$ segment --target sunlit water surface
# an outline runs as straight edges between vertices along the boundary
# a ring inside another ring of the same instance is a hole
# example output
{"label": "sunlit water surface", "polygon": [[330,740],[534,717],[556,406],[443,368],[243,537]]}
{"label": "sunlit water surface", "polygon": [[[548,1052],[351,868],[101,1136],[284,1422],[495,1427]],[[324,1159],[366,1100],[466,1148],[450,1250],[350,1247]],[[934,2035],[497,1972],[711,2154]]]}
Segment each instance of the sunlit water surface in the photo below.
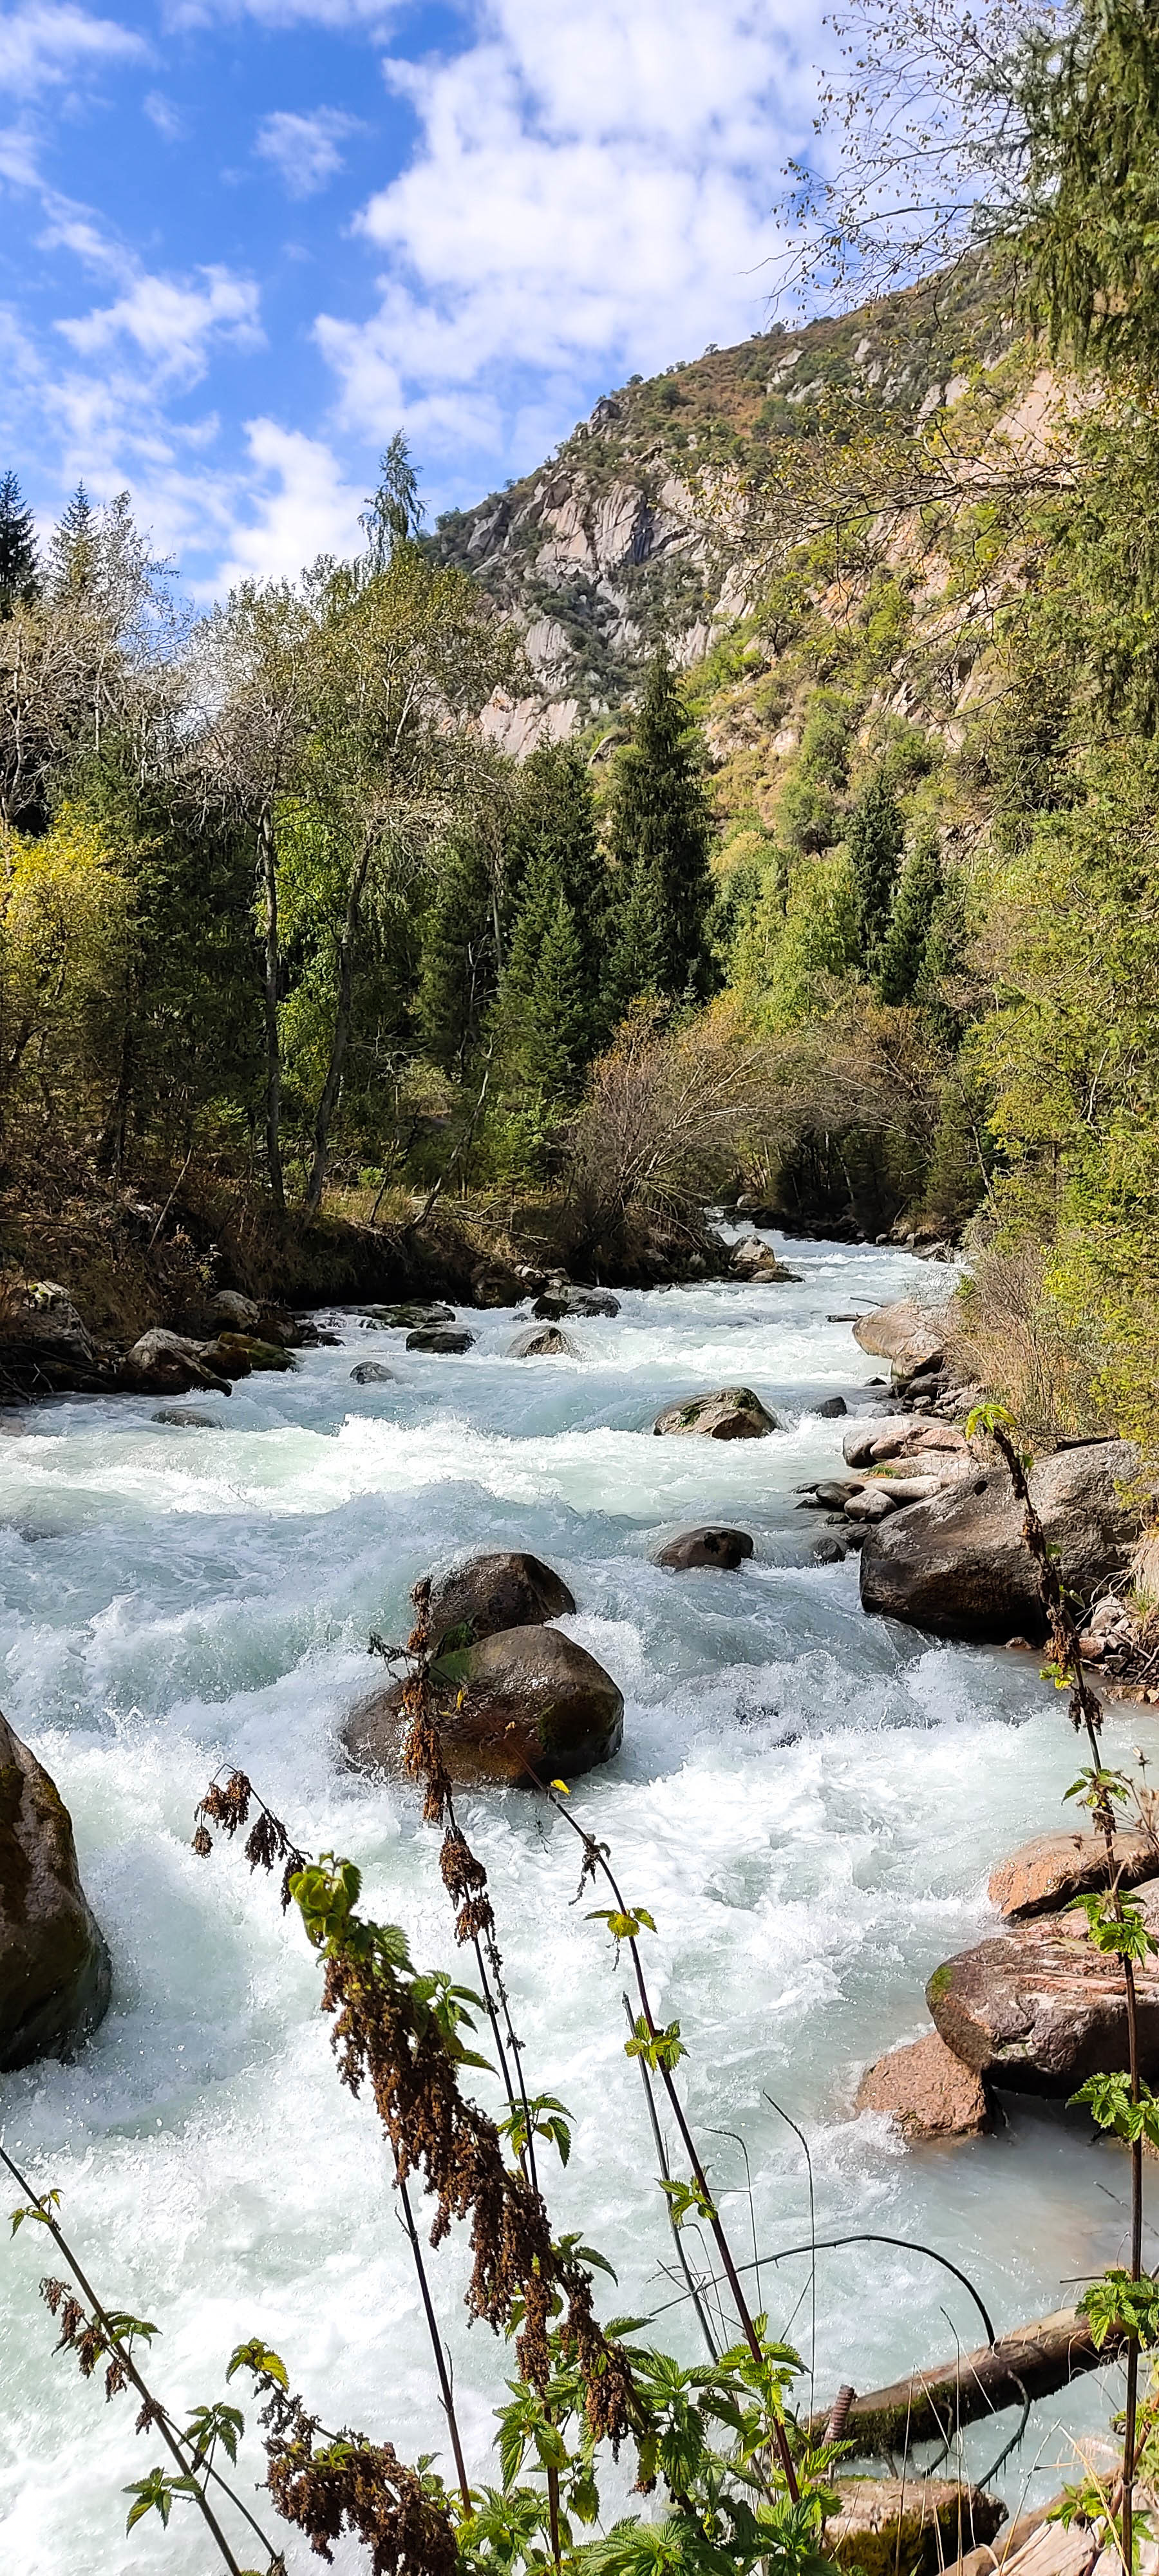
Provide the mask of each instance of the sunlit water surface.
{"label": "sunlit water surface", "polygon": [[[582,1362],[512,1361],[503,1355],[525,1312],[470,1317],[478,1344],[461,1360],[407,1354],[403,1335],[339,1316],[343,1347],[304,1352],[294,1376],[252,1379],[209,1405],[220,1429],[166,1429],[148,1400],[61,1399],[0,1440],[0,1647],[5,1711],[56,1777],[74,1817],[83,1873],[116,1962],[112,2010],[78,2061],[0,2078],[0,2110],[10,2151],[64,2195],[64,2214],[102,2296],[160,2324],[153,2375],[174,2409],[222,2394],[224,2361],[243,2336],[265,2336],[325,2420],[389,2437],[405,2457],[442,2447],[413,2274],[373,2113],[336,2083],[312,1955],[272,1888],[224,1846],[203,1863],[188,1848],[193,1804],[222,1758],[241,1763],[305,1844],[357,1857],[372,1910],[403,1923],[420,1962],[456,1963],[433,1835],[408,1794],[343,1773],[335,1730],[368,1681],[367,1632],[405,1633],[410,1584],[470,1548],[529,1547],[561,1570],[580,1605],[566,1625],[619,1679],[627,1704],[622,1755],[574,1789],[575,1810],[612,1845],[625,1891],[655,1913],[654,1998],[683,2024],[687,2101],[738,2237],[751,2252],[744,2155],[760,2252],[798,2245],[810,2227],[805,2158],[777,2103],[809,2136],[820,2234],[870,2229],[934,2244],[969,2270],[1002,2328],[1061,2304],[1124,2244],[1124,2172],[1073,2120],[1027,2106],[994,2139],[907,2153],[879,2117],[850,2117],[860,2067],[928,2026],[921,1991],[933,1966],[992,1925],[986,1875],[1014,1841],[1056,1822],[1073,1755],[1064,1715],[1027,1657],[941,1645],[860,1614],[856,1563],[813,1565],[818,1524],[794,1489],[840,1457],[841,1427],[809,1409],[835,1391],[861,1403],[878,1368],[835,1317],[905,1292],[944,1293],[947,1278],[896,1252],[789,1244],[800,1286],[708,1286],[623,1296],[620,1318],[571,1326]],[[550,2189],[556,2225],[582,2228],[617,2268],[612,2306],[641,2315],[676,2297],[639,2075],[623,2056],[623,1970],[575,1897],[575,1841],[533,1796],[498,1792],[462,1799],[465,1828],[488,1866],[531,2081],[571,2106],[576,2145]],[[0,2257],[0,2566],[27,2576],[121,2576],[128,2564],[204,2575],[205,2537],[188,2509],[125,2540],[123,2488],[157,2451],[60,2356],[36,2289],[49,2247],[28,2227]],[[982,2337],[966,2293],[921,2255],[864,2245],[819,2257],[815,2324],[807,2263],[795,2258],[760,2274],[771,2321],[815,2361],[819,2397],[846,2377],[863,2389]],[[472,2472],[487,2477],[505,2352],[461,2314],[462,2248],[433,2263]],[[1111,2374],[1042,2409],[998,2482],[1011,2502],[1057,2487],[1074,2432],[1106,2422]],[[757,1444],[650,1437],[661,1404],[735,1381],[752,1384],[785,1427]],[[750,1529],[757,1557],[738,1574],[666,1575],[650,1562],[659,1534],[713,1516]],[[674,2305],[655,2331],[689,2359],[698,2351],[687,2307]],[[972,2468],[985,2468],[1013,2418],[967,2437]],[[394,1383],[355,1387],[350,1368],[371,1355],[397,1371]],[[262,2472],[252,2424],[240,2462],[247,2490]],[[1112,1751],[1143,1723],[1140,1712],[1107,1726]],[[291,2567],[316,2563],[290,2538]]]}

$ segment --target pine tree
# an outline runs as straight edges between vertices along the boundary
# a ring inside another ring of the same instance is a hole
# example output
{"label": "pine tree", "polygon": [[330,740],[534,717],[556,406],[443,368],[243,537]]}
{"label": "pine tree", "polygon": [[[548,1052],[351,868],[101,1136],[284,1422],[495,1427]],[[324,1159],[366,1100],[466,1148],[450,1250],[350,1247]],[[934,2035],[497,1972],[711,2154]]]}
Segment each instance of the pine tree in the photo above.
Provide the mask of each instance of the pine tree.
{"label": "pine tree", "polygon": [[918,990],[932,926],[942,889],[940,854],[936,832],[922,832],[901,869],[887,933],[879,951],[876,980],[882,1001],[896,1006],[910,1001]]}
{"label": "pine tree", "polygon": [[589,1061],[607,1033],[600,1006],[600,986],[606,951],[606,887],[597,838],[593,786],[584,756],[572,745],[545,745],[532,754],[523,768],[508,849],[508,941],[502,1000],[510,1054],[519,1060],[521,1030],[528,1006],[535,1003],[541,980],[544,943],[559,936],[558,909],[561,899],[567,909],[576,951],[578,1005],[582,1021],[577,1039],[582,1063]]}
{"label": "pine tree", "polygon": [[876,970],[879,952],[888,930],[900,856],[904,841],[904,820],[885,770],[880,768],[850,815],[846,838],[847,852],[857,894],[859,944],[863,962],[871,972]]}
{"label": "pine tree", "polygon": [[25,504],[17,476],[10,468],[0,478],[0,617],[11,617],[19,605],[32,605],[38,593],[39,575],[33,513]]}
{"label": "pine tree", "polygon": [[423,923],[417,1009],[418,1023],[432,1059],[460,1081],[480,1034],[483,1015],[495,996],[496,968],[489,879],[485,858],[475,843],[467,839],[447,850],[432,901]]}
{"label": "pine tree", "polygon": [[82,479],[53,531],[50,543],[53,585],[57,593],[80,594],[90,588],[94,577],[97,542],[97,517]]}
{"label": "pine tree", "polygon": [[639,909],[646,888],[653,891],[658,908],[658,989],[677,999],[705,1000],[715,980],[707,928],[714,890],[709,858],[713,830],[703,784],[703,748],[662,645],[651,664],[633,739],[619,756],[614,789],[612,848],[626,910]]}

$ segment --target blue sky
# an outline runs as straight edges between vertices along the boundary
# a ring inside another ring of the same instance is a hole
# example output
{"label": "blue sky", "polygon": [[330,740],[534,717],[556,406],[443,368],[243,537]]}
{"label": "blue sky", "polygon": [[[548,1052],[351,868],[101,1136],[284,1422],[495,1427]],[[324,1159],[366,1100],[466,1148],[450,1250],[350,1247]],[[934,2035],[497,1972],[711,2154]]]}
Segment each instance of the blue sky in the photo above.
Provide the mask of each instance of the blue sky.
{"label": "blue sky", "polygon": [[290,575],[322,549],[348,550],[379,452],[397,426],[407,430],[430,510],[472,500],[541,460],[611,384],[743,337],[766,321],[780,167],[809,137],[824,33],[821,0],[469,0],[456,7],[376,6],[376,0],[170,0],[109,11],[74,0],[0,0],[0,468],[11,462],[46,524],[81,476],[97,499],[128,486],[141,521],[203,599],[245,575]]}

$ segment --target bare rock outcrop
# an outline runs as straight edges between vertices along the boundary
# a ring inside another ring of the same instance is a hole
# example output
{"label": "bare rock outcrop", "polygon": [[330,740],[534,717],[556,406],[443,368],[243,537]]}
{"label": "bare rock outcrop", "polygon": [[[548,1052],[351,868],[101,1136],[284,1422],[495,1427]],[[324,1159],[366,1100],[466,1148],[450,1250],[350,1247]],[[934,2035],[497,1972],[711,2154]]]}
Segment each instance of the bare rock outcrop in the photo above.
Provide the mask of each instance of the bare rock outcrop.
{"label": "bare rock outcrop", "polygon": [[945,1318],[908,1300],[899,1300],[858,1319],[853,1328],[855,1341],[868,1353],[889,1359],[897,1376],[908,1378],[944,1359]]}

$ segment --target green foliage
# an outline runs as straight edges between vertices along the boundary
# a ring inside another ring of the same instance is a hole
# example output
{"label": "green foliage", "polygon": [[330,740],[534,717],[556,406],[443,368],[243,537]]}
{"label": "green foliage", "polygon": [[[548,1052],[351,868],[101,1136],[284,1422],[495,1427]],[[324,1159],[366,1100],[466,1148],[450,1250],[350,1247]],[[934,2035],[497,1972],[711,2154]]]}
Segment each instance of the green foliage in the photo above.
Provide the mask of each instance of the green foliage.
{"label": "green foliage", "polygon": [[[709,857],[712,829],[703,783],[703,752],[663,646],[651,662],[631,743],[618,756],[612,796],[611,845],[620,894],[621,940],[625,918],[650,900],[658,909],[655,920],[657,990],[676,999],[705,1000],[713,982],[707,927],[713,892]],[[617,1003],[622,999],[625,971],[616,969]],[[632,944],[639,946],[639,929],[635,929]]]}
{"label": "green foliage", "polygon": [[0,478],[0,618],[9,619],[20,605],[32,606],[40,584],[33,511],[25,504],[17,475],[9,468]]}
{"label": "green foliage", "polygon": [[1133,2100],[1129,2079],[1124,2072],[1111,2072],[1090,2077],[1071,2098],[1072,2104],[1088,2107],[1097,2126],[1104,2131],[1110,2131],[1129,2144],[1140,2140],[1159,2153],[1159,2102],[1146,2084],[1140,2082],[1138,2100]]}
{"label": "green foliage", "polygon": [[918,993],[924,976],[927,952],[937,909],[943,893],[939,844],[936,832],[920,833],[904,863],[896,889],[886,933],[878,949],[875,980],[882,1000],[891,1005],[907,1003]]}
{"label": "green foliage", "polygon": [[1101,2349],[1111,2335],[1131,2335],[1147,2348],[1159,2342],[1159,2281],[1146,2275],[1136,2280],[1120,2268],[1110,2268],[1103,2277],[1089,2286],[1078,2303],[1079,2310],[1088,2320],[1096,2347]]}
{"label": "green foliage", "polygon": [[173,2501],[194,2501],[198,2491],[192,2475],[167,2473],[162,2467],[155,2467],[145,2478],[126,2487],[123,2492],[136,2498],[129,2512],[126,2523],[126,2535],[149,2511],[157,2511],[163,2526],[168,2526]]}
{"label": "green foliage", "polygon": [[889,927],[900,858],[904,842],[904,818],[886,771],[879,768],[850,813],[846,833],[846,852],[855,891],[857,935],[861,958],[870,971],[876,970]]}

